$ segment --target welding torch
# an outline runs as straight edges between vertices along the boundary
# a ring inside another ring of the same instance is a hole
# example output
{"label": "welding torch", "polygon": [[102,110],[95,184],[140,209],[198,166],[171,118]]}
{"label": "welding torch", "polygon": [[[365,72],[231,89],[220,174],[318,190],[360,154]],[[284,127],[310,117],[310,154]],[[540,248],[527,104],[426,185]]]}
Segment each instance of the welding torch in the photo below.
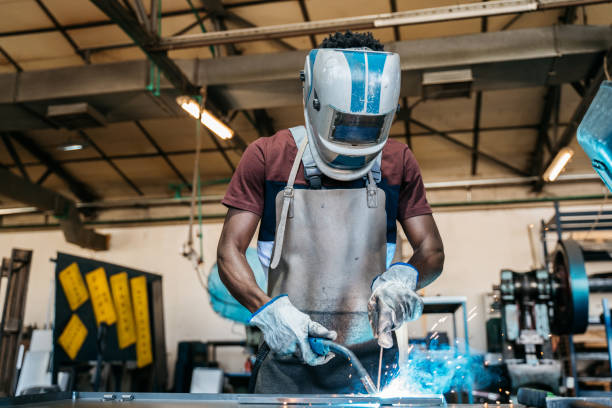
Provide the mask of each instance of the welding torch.
{"label": "welding torch", "polygon": [[344,346],[327,339],[313,337],[309,337],[309,341],[311,348],[315,354],[322,356],[327,355],[330,351],[345,357],[351,362],[357,373],[367,393],[372,394],[378,393],[374,384],[374,383],[366,370],[353,352]]}

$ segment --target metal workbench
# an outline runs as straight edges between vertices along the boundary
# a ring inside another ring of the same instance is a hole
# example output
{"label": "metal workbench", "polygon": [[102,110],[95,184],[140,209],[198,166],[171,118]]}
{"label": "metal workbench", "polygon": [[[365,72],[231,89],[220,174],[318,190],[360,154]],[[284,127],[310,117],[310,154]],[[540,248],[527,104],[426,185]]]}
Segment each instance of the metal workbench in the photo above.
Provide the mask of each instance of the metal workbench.
{"label": "metal workbench", "polygon": [[0,400],[0,406],[15,406],[43,408],[85,407],[89,408],[110,406],[117,407],[123,404],[133,407],[144,407],[153,406],[157,408],[176,407],[187,408],[196,407],[219,408],[242,408],[297,407],[341,406],[346,407],[378,407],[382,406],[407,407],[446,407],[443,395],[424,395],[408,397],[381,397],[357,395],[274,395],[252,394],[193,394],[171,393],[125,393],[65,392],[63,393],[41,394],[9,398]]}

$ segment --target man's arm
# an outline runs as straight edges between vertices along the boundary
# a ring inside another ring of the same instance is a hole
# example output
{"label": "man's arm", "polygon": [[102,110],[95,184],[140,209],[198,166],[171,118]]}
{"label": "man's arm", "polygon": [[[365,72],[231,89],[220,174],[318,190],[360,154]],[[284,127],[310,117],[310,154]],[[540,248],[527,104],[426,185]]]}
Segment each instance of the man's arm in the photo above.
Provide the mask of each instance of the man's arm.
{"label": "man's arm", "polygon": [[414,251],[409,263],[415,267],[419,273],[417,287],[418,290],[428,285],[438,277],[442,271],[444,260],[444,251],[442,241],[434,219],[431,214],[427,214],[408,218],[401,220],[400,223]]}
{"label": "man's arm", "polygon": [[256,282],[254,274],[247,261],[245,253],[260,220],[260,216],[252,212],[233,208],[229,208],[218,245],[217,252],[219,276],[232,295],[244,306],[253,313],[271,299],[261,290]]}

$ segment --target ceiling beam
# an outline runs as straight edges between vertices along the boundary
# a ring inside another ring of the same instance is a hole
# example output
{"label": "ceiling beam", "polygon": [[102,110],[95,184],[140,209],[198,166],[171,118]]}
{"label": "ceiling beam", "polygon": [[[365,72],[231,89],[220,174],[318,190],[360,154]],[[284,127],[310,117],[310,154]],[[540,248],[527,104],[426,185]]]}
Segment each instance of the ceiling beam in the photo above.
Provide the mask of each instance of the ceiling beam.
{"label": "ceiling beam", "polygon": [[14,67],[17,72],[22,72],[23,70],[21,66],[8,54],[4,48],[0,46],[0,54]]}
{"label": "ceiling beam", "polygon": [[53,172],[50,168],[46,168],[45,172],[42,174],[36,182],[37,185],[42,185],[46,180]]}
{"label": "ceiling beam", "polygon": [[[416,125],[425,129],[462,148],[471,152],[475,151],[473,147],[459,140],[458,140],[451,136],[446,132],[440,131],[433,128],[413,118],[409,118],[410,122],[414,123]],[[478,155],[512,172],[522,176],[527,176],[528,174],[524,171],[517,168],[495,157],[481,151],[478,154]]]}
{"label": "ceiling beam", "polygon": [[[148,31],[116,0],[90,0],[95,4],[121,27],[139,46],[149,57],[178,91],[188,95],[199,95],[201,87],[194,85],[175,62],[170,59],[166,52],[161,52],[151,51],[149,47],[158,41],[158,37],[154,34]],[[208,94],[205,101],[205,107],[210,110],[216,115],[222,117],[222,112],[217,96]],[[211,137],[213,142],[232,170],[233,172],[235,167],[218,141],[215,136],[208,132]],[[238,148],[244,150],[246,146],[246,144],[235,131],[233,141]],[[142,194],[136,185],[129,180],[117,167],[112,164],[112,160],[106,160],[113,166],[132,187],[136,191]],[[97,149],[103,157],[107,157],[101,150]]]}
{"label": "ceiling beam", "polygon": [[149,50],[149,46],[157,42],[157,37],[140,25],[137,19],[116,0],[91,0],[94,4],[125,31],[140,47],[163,73],[176,89],[183,93],[190,95],[199,95],[200,91],[200,87],[193,85],[180,68],[168,57],[166,52],[153,52]]}
{"label": "ceiling beam", "polygon": [[[305,0],[298,0],[299,5],[302,16],[304,21],[307,22],[311,21],[308,10],[306,5]],[[314,35],[310,34],[309,37],[312,49],[317,48],[317,43]]]}
{"label": "ceiling beam", "polygon": [[[58,27],[52,26],[54,27],[44,27],[31,29],[19,30],[0,32],[0,37],[37,34],[58,31]],[[63,25],[63,27],[66,31],[84,29],[112,25],[116,24],[111,20],[100,20],[86,23],[68,24]],[[288,0],[255,0],[253,1],[238,2],[225,5],[226,9],[230,9],[238,7],[246,7],[254,5],[277,2],[284,2]],[[181,10],[177,10],[162,12],[162,18],[188,15],[194,12],[190,9],[183,9]],[[197,11],[206,11],[202,6]]]}
{"label": "ceiling beam", "polygon": [[87,142],[87,144],[95,149],[103,160],[107,162],[124,181],[140,196],[145,195],[136,184],[115,164],[113,160],[109,158],[103,150],[82,130],[77,130],[78,134]]}
{"label": "ceiling beam", "polygon": [[[221,30],[217,29],[217,31],[227,31],[227,28],[223,22],[224,19],[228,19],[240,25],[240,26],[252,28],[257,26],[248,20],[233,12],[227,9],[231,5],[226,5],[218,0],[199,0],[205,10],[216,20],[221,23]],[[286,50],[295,50],[296,48],[290,44],[280,39],[275,39],[272,41],[279,45]],[[191,3],[191,0],[187,1]],[[236,54],[237,52],[232,53]]]}
{"label": "ceiling beam", "polygon": [[[130,43],[125,43],[109,45],[92,47],[86,48],[81,48],[81,51],[89,55],[100,52],[118,49],[121,49],[139,46],[133,42],[128,42]],[[209,13],[204,15],[200,16],[193,22],[183,28],[171,35],[175,36],[184,34],[210,17]]]}
{"label": "ceiling beam", "polygon": [[3,142],[13,161],[19,170],[23,178],[30,182],[30,178],[11,140],[8,135],[2,133],[2,138]]}
{"label": "ceiling beam", "polygon": [[583,83],[579,81],[570,82],[572,87],[576,92],[579,96],[584,97],[585,95],[585,87]]}
{"label": "ceiling beam", "polygon": [[544,185],[544,181],[542,177],[545,171],[551,164],[555,157],[561,149],[569,145],[575,136],[576,131],[598,90],[605,77],[605,71],[602,63],[607,60],[610,67],[612,60],[612,49],[606,54],[606,58],[601,58],[600,67],[593,79],[590,82],[584,96],[576,108],[568,124],[559,138],[553,147],[550,158],[542,168],[539,174],[540,178],[535,186],[535,191],[541,191]]}
{"label": "ceiling beam", "polygon": [[70,45],[78,56],[87,64],[90,64],[89,58],[80,50],[78,46],[70,36],[65,29],[41,0],[35,0],[38,5],[49,19],[55,27],[62,35]]}
{"label": "ceiling beam", "polygon": [[550,121],[552,117],[553,108],[556,104],[557,95],[559,90],[559,86],[548,86],[544,99],[544,104],[540,118],[540,123],[538,127],[538,134],[531,158],[532,159],[530,175],[539,175],[542,171],[544,156],[544,148],[547,144],[550,153],[551,146],[548,132]]}
{"label": "ceiling beam", "polygon": [[[480,135],[480,125],[482,109],[482,91],[478,90],[480,91],[476,91],[476,95],[474,109],[473,134],[472,146],[473,146],[472,156],[471,163],[471,173],[474,177],[477,173],[478,158]],[[488,19],[486,16],[481,18],[481,33],[484,33],[488,31]]]}
{"label": "ceiling beam", "polygon": [[11,132],[11,137],[33,156],[61,179],[65,182],[70,191],[80,200],[85,202],[98,200],[101,198],[92,189],[75,177],[69,172],[48,153],[44,150],[31,138],[23,133]]}
{"label": "ceiling beam", "polygon": [[[236,23],[249,28],[254,28],[259,27],[255,25],[255,24],[231,11],[226,11],[225,17],[230,20]],[[273,39],[272,41],[286,50],[292,51],[297,49],[294,46],[281,39]]]}
{"label": "ceiling beam", "polygon": [[255,127],[260,137],[265,137],[274,135],[276,132],[274,125],[273,120],[270,116],[265,109],[253,109]]}
{"label": "ceiling beam", "polygon": [[[108,158],[112,160],[139,159],[144,158],[158,158],[162,156],[157,152],[152,153],[121,154],[117,155],[107,155]],[[93,157],[81,157],[69,159],[57,160],[57,164],[80,163],[97,162],[104,161],[104,159],[98,155]],[[183,149],[185,150],[169,151],[165,152],[167,156],[172,156],[191,155],[194,153],[194,149]],[[213,153],[218,153],[218,149],[214,148],[205,148],[200,150],[204,154]],[[40,166],[42,162],[36,161],[22,163],[25,167],[34,166]],[[235,151],[240,150],[236,147],[232,146],[230,147],[223,147],[223,150],[228,151]],[[16,165],[7,165],[6,168],[16,168]]]}
{"label": "ceiling beam", "polygon": [[524,13],[520,13],[512,16],[512,18],[501,27],[500,31],[504,31],[508,29],[513,25],[523,16],[524,16]]}
{"label": "ceiling beam", "polygon": [[184,176],[178,169],[170,159],[166,153],[159,145],[143,125],[139,121],[135,121],[136,126],[140,129],[141,132],[149,142],[156,150],[162,158],[170,168],[181,181],[191,192],[191,186],[187,179]]}
{"label": "ceiling beam", "polygon": [[[453,37],[406,41],[387,44],[385,49],[398,53],[402,61],[402,96],[420,96],[420,78],[423,71],[472,66],[474,91],[543,86],[584,80],[602,53],[612,46],[612,28],[603,26],[560,25],[552,27],[472,34]],[[14,112],[15,101],[37,108],[48,105],[53,99],[79,98],[82,102],[99,103],[101,93],[109,102],[105,108],[112,111],[118,101],[124,100],[126,92],[146,92],[147,70],[145,61],[129,61],[117,63],[59,68],[50,70],[0,74],[0,89],[9,90],[0,94],[0,116],[7,119],[0,121],[0,130],[20,130],[46,126],[24,115],[16,116]],[[174,61],[196,85],[207,85],[208,95],[220,95],[226,111],[300,105],[301,87],[297,74],[303,66],[306,50],[262,55],[247,55],[215,59]],[[156,116],[146,115],[141,107],[126,107],[117,115],[109,117],[109,122],[162,117],[156,110]],[[173,86],[163,78],[160,85],[163,98],[173,105],[176,92]],[[557,76],[548,75],[554,57]]]}
{"label": "ceiling beam", "polygon": [[213,32],[209,33],[188,35],[170,38],[162,38],[160,42],[153,47],[158,50],[166,50],[184,48],[189,48],[229,43],[286,38],[306,35],[328,33],[350,29],[360,30],[458,20],[488,16],[512,14],[522,12],[528,12],[572,6],[594,4],[608,2],[608,0],[549,0],[545,2],[530,0],[496,0],[494,1],[463,4],[424,9],[324,20],[231,30],[221,33]]}
{"label": "ceiling beam", "polygon": [[27,180],[12,173],[9,170],[0,168],[0,193],[5,196],[25,204],[33,206],[43,211],[51,211],[58,219],[66,240],[67,241],[85,248],[96,250],[108,250],[108,236],[97,233],[91,229],[85,228],[78,212],[75,202],[53,191],[32,183]]}

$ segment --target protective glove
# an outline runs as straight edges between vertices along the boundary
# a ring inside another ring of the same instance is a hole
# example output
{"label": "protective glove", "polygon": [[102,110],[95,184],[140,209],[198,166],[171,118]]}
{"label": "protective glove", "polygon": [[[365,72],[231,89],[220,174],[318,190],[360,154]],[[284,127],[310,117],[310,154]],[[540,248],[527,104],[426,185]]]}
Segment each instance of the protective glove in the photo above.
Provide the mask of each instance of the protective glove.
{"label": "protective glove", "polygon": [[381,347],[388,348],[392,347],[393,343],[391,331],[398,329],[404,323],[419,318],[423,310],[423,299],[415,292],[418,275],[418,270],[406,263],[395,263],[388,270],[377,277],[372,284],[372,292],[368,304],[368,313],[374,336],[378,339],[378,343]]}
{"label": "protective glove", "polygon": [[317,337],[332,340],[336,340],[337,332],[328,330],[320,324],[311,320],[308,316],[294,307],[286,295],[281,295],[272,299],[253,314],[249,322],[262,330],[265,341],[269,347],[277,356],[283,357],[294,355],[305,363],[313,366],[327,363],[333,357],[332,353],[322,356],[316,355],[311,348],[308,337]]}

